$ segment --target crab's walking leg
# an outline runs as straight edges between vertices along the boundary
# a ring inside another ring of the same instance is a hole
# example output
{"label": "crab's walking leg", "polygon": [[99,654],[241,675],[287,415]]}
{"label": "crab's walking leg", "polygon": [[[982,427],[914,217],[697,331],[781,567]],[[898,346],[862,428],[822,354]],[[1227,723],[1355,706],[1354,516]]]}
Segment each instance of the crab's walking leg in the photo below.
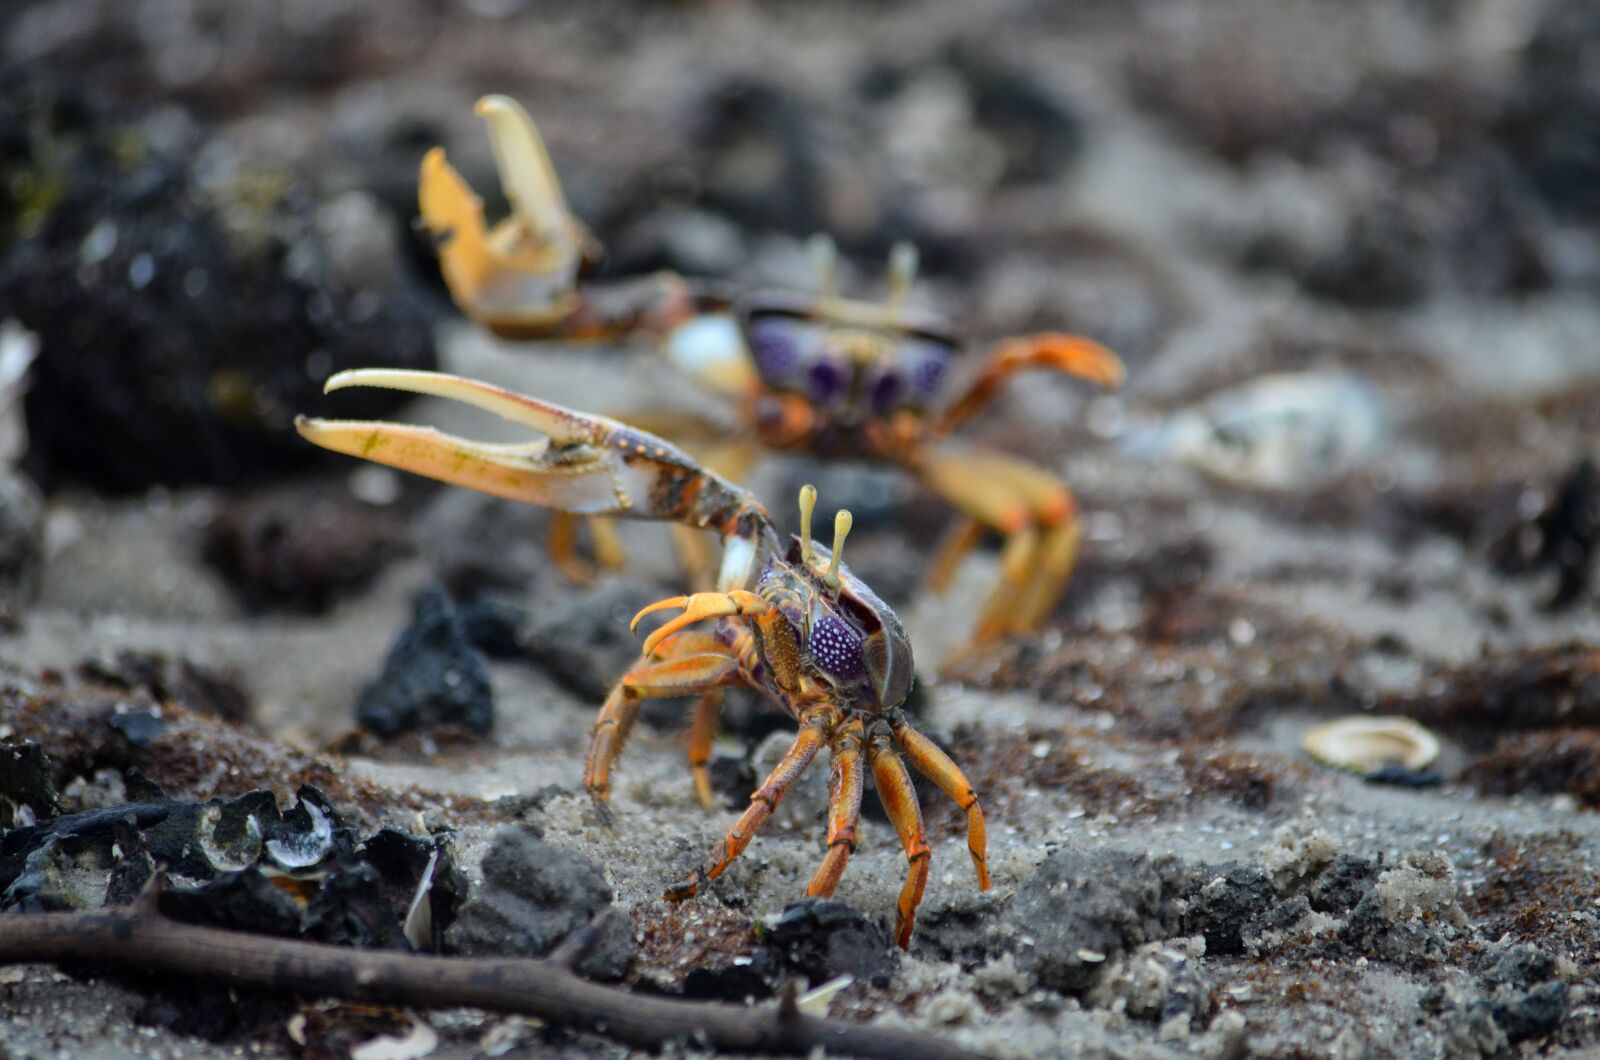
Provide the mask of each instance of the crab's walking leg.
{"label": "crab's walking leg", "polygon": [[719,687],[706,691],[694,705],[688,739],[688,759],[693,776],[697,798],[703,808],[712,809],[714,803],[708,768],[724,697],[723,689]]}
{"label": "crab's walking leg", "polygon": [[964,810],[967,816],[967,842],[981,890],[988,890],[991,884],[986,862],[986,822],[977,794],[957,765],[932,741],[905,722],[904,717],[897,712],[889,717],[896,743],[916,770],[934,782]]}
{"label": "crab's walking leg", "polygon": [[856,845],[864,782],[863,755],[864,731],[860,718],[853,718],[838,727],[830,743],[832,754],[829,790],[828,853],[807,886],[809,896],[831,897]]}
{"label": "crab's walking leg", "polygon": [[987,603],[977,626],[975,637],[981,641],[1011,632],[1029,632],[1042,623],[1070,580],[1081,535],[1076,501],[1068,488],[1048,472],[1012,458],[986,453],[935,453],[921,469],[925,481],[969,518],[1006,536],[1001,565],[1001,581]]}
{"label": "crab's walking leg", "polygon": [[790,749],[772,772],[751,796],[751,804],[701,865],[685,880],[667,890],[664,896],[669,901],[682,901],[696,894],[705,883],[716,878],[738,857],[796,780],[802,775],[825,744],[835,723],[837,712],[833,705],[823,704],[807,710],[802,716],[800,728]]}
{"label": "crab's walking leg", "polygon": [[980,543],[987,529],[983,522],[963,514],[944,536],[930,565],[926,581],[927,588],[934,593],[942,593],[949,585],[962,560]]}
{"label": "crab's walking leg", "polygon": [[609,825],[610,769],[620,754],[637,717],[643,699],[683,696],[708,691],[734,678],[738,671],[738,661],[713,635],[694,632],[681,635],[666,643],[670,656],[664,660],[643,659],[634,665],[611,690],[594,723],[585,767],[584,784],[603,820]]}
{"label": "crab's walking leg", "polygon": [[916,910],[920,904],[929,871],[930,850],[924,835],[922,815],[910,775],[895,749],[889,732],[878,728],[868,739],[868,755],[879,798],[903,844],[909,868],[897,905],[896,938],[901,948],[907,948],[913,931]]}

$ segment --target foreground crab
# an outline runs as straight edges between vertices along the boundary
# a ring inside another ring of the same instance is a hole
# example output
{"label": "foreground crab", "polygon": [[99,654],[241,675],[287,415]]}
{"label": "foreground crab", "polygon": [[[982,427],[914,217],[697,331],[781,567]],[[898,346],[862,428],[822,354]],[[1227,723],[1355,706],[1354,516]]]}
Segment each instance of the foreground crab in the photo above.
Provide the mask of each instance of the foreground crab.
{"label": "foreground crab", "polygon": [[664,599],[642,610],[633,623],[656,611],[680,612],[645,639],[642,654],[608,695],[595,724],[585,767],[585,787],[606,819],[611,770],[646,698],[696,695],[688,753],[700,802],[712,805],[707,765],[725,686],[753,688],[798,722],[800,730],[786,756],[753,794],[751,804],[698,869],[665,893],[671,901],[686,899],[729,866],[824,746],[832,756],[827,854],[807,886],[808,895],[830,896],[854,850],[866,767],[905,849],[910,868],[898,902],[896,936],[902,948],[908,944],[928,872],[929,850],[906,759],[966,810],[968,848],[982,889],[989,888],[984,817],[976,794],[955,763],[907,723],[901,707],[913,683],[911,647],[899,619],[840,560],[851,514],[838,512],[831,550],[810,540],[815,489],[800,491],[800,535],[785,545],[764,507],[750,493],[706,470],[665,440],[611,420],[588,416],[472,380],[438,373],[393,370],[339,372],[326,389],[371,386],[458,399],[539,431],[545,437],[527,444],[481,444],[423,427],[375,421],[296,420],[300,434],[317,445],[488,493],[573,513],[665,520],[720,533],[724,548],[716,591]]}
{"label": "foreground crab", "polygon": [[[744,469],[761,449],[807,452],[827,459],[862,459],[898,465],[916,476],[963,514],[930,570],[933,589],[945,586],[963,556],[990,530],[1004,536],[1001,579],[978,620],[977,639],[1038,629],[1070,581],[1081,536],[1076,502],[1066,485],[1044,469],[1006,455],[945,444],[949,436],[996,396],[1007,378],[1028,368],[1051,369],[1111,387],[1121,384],[1124,368],[1113,353],[1090,339],[1050,332],[1001,340],[974,374],[958,372],[961,343],[950,321],[903,305],[916,273],[916,252],[902,243],[891,254],[888,296],[881,304],[848,299],[834,293],[834,245],[823,236],[812,240],[820,278],[816,293],[764,292],[731,301],[700,291],[672,273],[602,284],[579,279],[594,244],[581,223],[570,214],[542,141],[526,112],[506,97],[486,97],[477,108],[486,117],[502,181],[514,212],[487,238],[481,204],[436,148],[422,164],[420,197],[424,222],[440,241],[440,265],[462,310],[500,335],[580,339],[644,332],[661,340],[674,363],[707,387],[738,401],[744,436],[709,460],[727,473]],[[572,522],[559,520],[550,545],[559,565],[581,575]],[[621,562],[615,538],[596,525],[596,550],[605,566]]]}

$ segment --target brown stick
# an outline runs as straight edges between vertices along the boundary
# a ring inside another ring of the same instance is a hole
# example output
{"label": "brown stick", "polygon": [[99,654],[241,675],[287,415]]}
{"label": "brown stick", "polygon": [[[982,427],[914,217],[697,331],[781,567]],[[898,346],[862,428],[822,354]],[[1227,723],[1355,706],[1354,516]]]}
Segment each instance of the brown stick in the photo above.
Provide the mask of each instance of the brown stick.
{"label": "brown stick", "polygon": [[156,911],[153,891],[133,906],[81,913],[0,915],[0,964],[68,962],[91,966],[107,964],[209,977],[304,995],[327,996],[428,1007],[467,1006],[534,1016],[553,1024],[592,1032],[636,1047],[657,1048],[674,1041],[726,1051],[757,1054],[804,1055],[819,1047],[831,1054],[867,1057],[971,1058],[977,1055],[926,1034],[808,1016],[797,1011],[791,993],[775,1006],[751,1007],[650,997],[590,983],[575,976],[558,960],[453,958],[348,948],[190,925],[171,920]]}

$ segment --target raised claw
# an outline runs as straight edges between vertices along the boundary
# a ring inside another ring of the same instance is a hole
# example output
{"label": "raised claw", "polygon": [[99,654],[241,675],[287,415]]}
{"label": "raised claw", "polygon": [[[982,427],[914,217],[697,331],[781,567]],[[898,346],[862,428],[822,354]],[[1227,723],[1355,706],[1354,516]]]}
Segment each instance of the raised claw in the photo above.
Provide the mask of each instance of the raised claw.
{"label": "raised claw", "polygon": [[641,619],[651,613],[681,607],[684,611],[652,632],[643,643],[642,650],[647,658],[666,637],[704,618],[760,614],[770,607],[763,599],[745,590],[735,589],[728,592],[711,592],[668,598],[654,603],[641,610],[634,618],[630,628],[636,630]]}
{"label": "raised claw", "polygon": [[462,401],[533,429],[545,437],[528,442],[500,444],[462,439],[430,427],[387,422],[296,418],[300,435],[319,446],[503,497],[580,514],[678,520],[694,526],[720,528],[753,504],[747,494],[699,467],[688,455],[660,438],[604,417],[583,414],[485,383],[443,373],[384,369],[342,371],[328,380],[326,391],[366,385]]}
{"label": "raised claw", "polygon": [[486,120],[502,186],[512,206],[512,214],[489,231],[481,200],[448,161],[440,147],[429,151],[422,162],[419,185],[419,209],[424,226],[440,241],[441,268],[454,299],[465,311],[497,332],[512,335],[549,328],[574,314],[579,303],[576,288],[579,274],[600,255],[592,236],[569,210],[547,151],[534,123],[516,102],[505,96],[485,96],[475,109]]}

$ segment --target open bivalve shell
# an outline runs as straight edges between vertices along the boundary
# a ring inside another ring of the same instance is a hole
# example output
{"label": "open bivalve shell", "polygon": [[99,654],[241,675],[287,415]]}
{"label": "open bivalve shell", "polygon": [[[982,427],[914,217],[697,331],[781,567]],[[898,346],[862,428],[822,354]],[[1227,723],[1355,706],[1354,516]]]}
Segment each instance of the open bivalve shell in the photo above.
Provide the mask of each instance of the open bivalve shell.
{"label": "open bivalve shell", "polygon": [[1304,738],[1302,746],[1313,757],[1326,764],[1365,774],[1396,764],[1410,770],[1423,770],[1436,759],[1440,750],[1439,740],[1425,728],[1408,718],[1358,715],[1340,718],[1312,729]]}

